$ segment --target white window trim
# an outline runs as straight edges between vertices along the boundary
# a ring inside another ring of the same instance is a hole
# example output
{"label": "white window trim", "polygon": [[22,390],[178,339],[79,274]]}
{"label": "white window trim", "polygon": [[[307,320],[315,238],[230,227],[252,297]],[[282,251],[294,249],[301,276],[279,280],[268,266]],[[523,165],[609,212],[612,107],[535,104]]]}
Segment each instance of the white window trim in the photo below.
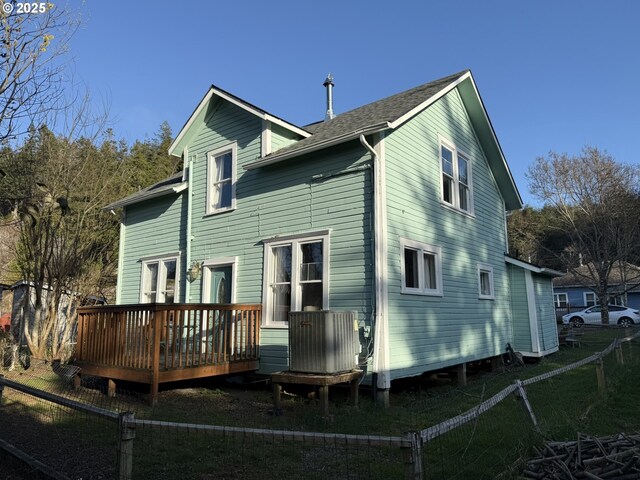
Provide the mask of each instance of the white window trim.
{"label": "white window trim", "polygon": [[565,291],[560,293],[554,293],[554,306],[557,308],[565,308],[560,305],[560,303],[562,303],[560,299],[562,297],[564,297],[564,301],[565,305],[568,305],[568,295]]}
{"label": "white window trim", "polygon": [[[587,307],[591,307],[599,305],[598,300],[596,294],[593,292],[583,292],[583,296],[584,306]],[[593,304],[590,305],[587,299],[588,294],[593,296]]]}
{"label": "white window trim", "polygon": [[[139,301],[142,305],[148,303],[145,297],[144,286],[146,278],[146,268],[149,263],[157,263],[161,264],[161,262],[169,260],[176,260],[176,273],[174,297],[174,302],[179,303],[180,288],[182,275],[180,261],[180,252],[144,257],[140,259],[141,265],[140,285],[139,292]],[[161,271],[159,267],[158,274],[159,279]]]}
{"label": "white window trim", "polygon": [[317,241],[323,241],[323,310],[329,310],[330,251],[329,232],[326,230],[315,234],[290,235],[263,240],[264,247],[263,274],[263,304],[262,327],[269,328],[288,328],[288,321],[278,322],[272,320],[270,309],[273,296],[269,293],[272,263],[272,247],[291,245],[292,249],[291,301],[292,305],[291,311],[300,310],[302,298],[300,284],[298,280],[298,267],[299,244]]}
{"label": "white window trim", "polygon": [[236,303],[237,270],[238,259],[237,255],[232,257],[222,257],[210,259],[203,262],[202,289],[202,298],[204,303],[211,303],[210,293],[211,281],[211,269],[217,267],[231,266],[231,275],[232,279],[231,292],[231,303]]}
{"label": "white window trim", "polygon": [[[212,215],[235,210],[236,208],[236,193],[237,171],[237,142],[233,142],[222,147],[212,151],[207,152],[207,161],[206,210],[205,208],[206,215]],[[231,193],[231,206],[222,208],[215,209],[211,207],[212,195],[212,187],[214,170],[213,165],[216,157],[230,151],[233,158],[232,159]]]}
{"label": "white window trim", "polygon": [[[494,276],[493,267],[485,264],[478,264],[477,267],[478,294],[478,298],[480,299],[495,300],[495,291]],[[490,289],[491,293],[487,295],[482,294],[481,275],[484,271],[489,274]]]}
{"label": "white window trim", "polygon": [[[401,293],[406,294],[430,296],[443,296],[442,279],[442,262],[441,247],[411,240],[400,237],[401,289]],[[425,283],[423,262],[419,260],[418,265],[419,288],[406,287],[405,264],[405,249],[418,250],[421,257],[426,253],[435,255],[436,279],[437,289],[428,289],[424,287]]]}
{"label": "white window trim", "polygon": [[[474,217],[473,173],[472,156],[460,149],[452,142],[439,135],[438,159],[440,175],[439,179],[440,187],[440,201],[443,206],[450,208],[462,214]],[[443,178],[444,172],[442,166],[442,146],[452,151],[453,171],[453,203],[449,203],[444,200],[444,191]],[[464,157],[467,161],[468,184],[469,194],[469,208],[466,210],[460,208],[459,184],[458,175],[458,155]]]}

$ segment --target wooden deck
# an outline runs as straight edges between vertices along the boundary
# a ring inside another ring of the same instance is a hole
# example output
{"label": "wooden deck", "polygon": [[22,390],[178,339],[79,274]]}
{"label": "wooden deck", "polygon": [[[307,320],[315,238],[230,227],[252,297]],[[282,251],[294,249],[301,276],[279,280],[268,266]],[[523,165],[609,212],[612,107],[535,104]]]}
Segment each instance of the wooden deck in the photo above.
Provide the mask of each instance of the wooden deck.
{"label": "wooden deck", "polygon": [[78,328],[77,343],[74,355],[74,364],[81,368],[83,374],[144,383],[151,385],[151,400],[155,403],[159,383],[212,376],[253,371],[258,369],[259,355],[259,335],[261,319],[261,305],[233,304],[140,304],[128,305],[80,307],[78,311]]}

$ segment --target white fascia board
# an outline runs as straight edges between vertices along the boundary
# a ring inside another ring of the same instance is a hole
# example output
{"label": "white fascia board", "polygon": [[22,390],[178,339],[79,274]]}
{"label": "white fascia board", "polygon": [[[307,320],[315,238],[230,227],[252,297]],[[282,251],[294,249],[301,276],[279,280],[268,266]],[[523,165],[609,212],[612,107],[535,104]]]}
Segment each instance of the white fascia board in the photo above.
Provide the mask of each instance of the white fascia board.
{"label": "white fascia board", "polygon": [[207,106],[213,95],[225,100],[264,120],[269,121],[293,132],[305,138],[312,135],[305,130],[270,114],[255,109],[231,96],[226,93],[211,86],[207,93],[198,105],[176,137],[176,138],[169,148],[169,154],[175,156],[181,156],[175,151],[186,134],[202,111]]}
{"label": "white fascia board", "polygon": [[210,100],[214,93],[214,88],[210,86],[210,88],[198,105],[185,124],[182,128],[169,148],[168,153],[174,156],[179,156],[183,152],[176,153],[175,151],[188,130],[189,130],[196,119],[202,111],[208,104]]}
{"label": "white fascia board", "polygon": [[530,271],[536,273],[544,274],[550,276],[559,277],[564,275],[564,273],[552,269],[541,267],[539,267],[505,255],[505,262],[522,268]]}
{"label": "white fascia board", "polygon": [[367,135],[383,131],[389,129],[389,123],[385,122],[381,124],[376,125],[345,134],[338,137],[334,137],[325,141],[310,145],[305,147],[281,154],[276,154],[266,157],[257,160],[244,166],[244,170],[251,170],[276,163],[305,154],[310,153],[358,138],[361,135]]}
{"label": "white fascia board", "polygon": [[212,91],[219,97],[227,101],[264,120],[266,120],[278,125],[306,138],[312,135],[310,133],[298,127],[270,114],[255,109],[246,104],[241,102],[229,95],[212,87]]}
{"label": "white fascia board", "polygon": [[436,94],[420,104],[394,121],[389,124],[390,128],[394,129],[401,125],[447,94],[461,83],[468,78],[473,82],[470,72],[467,72]]}
{"label": "white fascia board", "polygon": [[489,127],[492,139],[497,147],[501,160],[505,169],[508,173],[512,186],[518,197],[521,206],[523,202],[516,184],[503,152],[502,148],[498,140],[484,104],[477,88],[477,86],[470,72],[467,74],[474,92],[481,107],[484,119]]}

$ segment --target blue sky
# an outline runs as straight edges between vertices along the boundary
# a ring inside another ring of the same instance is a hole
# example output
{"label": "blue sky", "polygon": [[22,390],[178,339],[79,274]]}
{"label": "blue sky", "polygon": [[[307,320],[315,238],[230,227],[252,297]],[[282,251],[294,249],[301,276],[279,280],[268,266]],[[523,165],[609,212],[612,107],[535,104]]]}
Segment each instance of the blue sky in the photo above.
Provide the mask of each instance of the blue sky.
{"label": "blue sky", "polygon": [[212,83],[266,110],[301,126],[323,118],[325,109],[324,79],[329,71],[335,76],[335,111],[339,113],[470,67],[524,201],[532,203],[524,173],[536,157],[551,151],[577,153],[587,144],[605,149],[621,162],[635,163],[640,139],[638,72],[640,65],[640,3],[629,1],[436,1],[422,0],[318,2],[299,1],[167,1],[163,0],[122,2],[71,0],[71,6],[79,9],[85,21],[71,43],[75,78],[87,86],[96,102],[108,101],[115,135],[130,141],[153,136],[162,121],[167,119],[176,135]]}

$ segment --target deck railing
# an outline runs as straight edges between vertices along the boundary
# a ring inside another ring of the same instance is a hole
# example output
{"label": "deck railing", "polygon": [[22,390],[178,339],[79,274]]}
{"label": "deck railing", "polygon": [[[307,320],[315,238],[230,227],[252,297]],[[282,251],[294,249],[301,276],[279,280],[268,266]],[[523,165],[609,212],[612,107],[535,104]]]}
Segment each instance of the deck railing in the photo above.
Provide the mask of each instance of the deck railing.
{"label": "deck railing", "polygon": [[127,368],[152,370],[204,366],[244,360],[257,360],[259,356],[259,330],[261,319],[261,305],[219,304],[139,304],[129,305],[82,307],[78,309],[78,331],[75,360],[81,362]]}

